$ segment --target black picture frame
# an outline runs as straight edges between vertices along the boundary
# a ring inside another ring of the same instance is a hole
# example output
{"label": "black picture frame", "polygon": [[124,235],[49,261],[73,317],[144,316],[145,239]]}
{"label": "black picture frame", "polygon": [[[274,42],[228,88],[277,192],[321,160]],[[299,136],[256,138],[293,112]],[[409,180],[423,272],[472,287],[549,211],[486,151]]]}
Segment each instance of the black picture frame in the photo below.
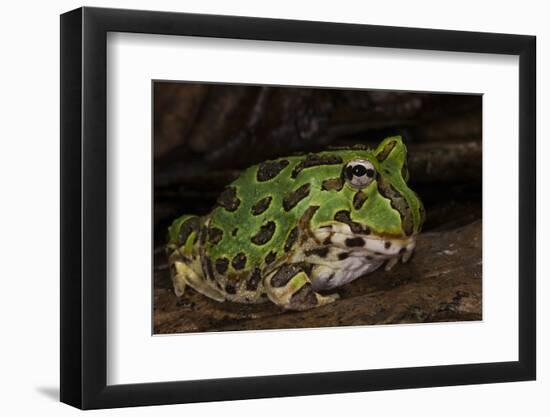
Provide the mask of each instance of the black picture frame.
{"label": "black picture frame", "polygon": [[[290,396],[532,380],[536,378],[536,144],[535,112],[536,104],[536,38],[532,36],[287,20],[162,12],[93,8],[84,7],[61,15],[61,354],[61,401],[79,408],[86,409]],[[454,365],[233,378],[107,386],[106,300],[107,186],[106,40],[108,32],[122,32],[278,41],[515,55],[519,56],[519,348],[519,361]]]}

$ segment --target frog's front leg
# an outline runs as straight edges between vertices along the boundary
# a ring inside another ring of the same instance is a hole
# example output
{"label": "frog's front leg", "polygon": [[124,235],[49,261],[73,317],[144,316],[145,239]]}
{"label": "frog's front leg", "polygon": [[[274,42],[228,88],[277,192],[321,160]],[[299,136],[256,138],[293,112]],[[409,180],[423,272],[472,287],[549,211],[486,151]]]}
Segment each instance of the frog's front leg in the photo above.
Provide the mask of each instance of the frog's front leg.
{"label": "frog's front leg", "polygon": [[332,302],[339,298],[338,294],[333,294],[326,296],[320,294],[314,291],[312,285],[310,278],[304,266],[300,264],[284,264],[266,276],[264,280],[264,285],[268,298],[274,303],[285,309],[292,310],[306,310],[324,305]]}
{"label": "frog's front leg", "polygon": [[172,271],[172,280],[174,288],[174,292],[177,297],[181,297],[184,293],[187,286],[191,287],[200,293],[220,302],[226,301],[224,295],[216,288],[212,286],[201,276],[200,276],[182,260],[177,259],[172,261],[171,267]]}

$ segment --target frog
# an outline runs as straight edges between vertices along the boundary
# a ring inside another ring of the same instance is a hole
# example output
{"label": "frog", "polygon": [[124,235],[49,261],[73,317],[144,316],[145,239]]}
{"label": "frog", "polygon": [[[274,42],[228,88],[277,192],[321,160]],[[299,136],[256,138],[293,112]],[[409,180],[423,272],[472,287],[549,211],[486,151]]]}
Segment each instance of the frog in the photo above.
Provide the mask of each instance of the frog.
{"label": "frog", "polygon": [[339,299],[337,289],[384,266],[388,271],[400,261],[406,263],[412,255],[425,218],[424,206],[419,197],[408,185],[407,149],[400,135],[384,139],[374,148],[363,145],[330,148],[326,150],[268,160],[247,168],[221,192],[212,211],[205,215],[184,214],[175,219],[169,227],[166,248],[174,294],[181,298],[188,287],[215,301],[252,304],[270,301],[284,310],[302,311],[327,305]]}

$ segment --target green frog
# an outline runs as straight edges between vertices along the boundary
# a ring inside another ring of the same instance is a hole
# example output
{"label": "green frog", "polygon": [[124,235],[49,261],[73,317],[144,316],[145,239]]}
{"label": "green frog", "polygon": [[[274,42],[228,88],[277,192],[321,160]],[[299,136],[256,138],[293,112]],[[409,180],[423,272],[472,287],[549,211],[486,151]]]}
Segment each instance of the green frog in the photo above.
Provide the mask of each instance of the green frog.
{"label": "green frog", "polygon": [[390,270],[399,260],[406,263],[415,249],[415,241],[424,221],[424,208],[417,194],[408,187],[407,150],[400,136],[385,138],[375,149],[358,146],[269,160],[247,169],[221,193],[213,210],[205,216],[184,215],[176,219],[169,228],[167,250],[175,294],[181,298],[187,286],[218,302],[258,303],[269,300],[285,310],[305,310],[331,303],[339,298],[333,290],[373,271],[384,265]]}

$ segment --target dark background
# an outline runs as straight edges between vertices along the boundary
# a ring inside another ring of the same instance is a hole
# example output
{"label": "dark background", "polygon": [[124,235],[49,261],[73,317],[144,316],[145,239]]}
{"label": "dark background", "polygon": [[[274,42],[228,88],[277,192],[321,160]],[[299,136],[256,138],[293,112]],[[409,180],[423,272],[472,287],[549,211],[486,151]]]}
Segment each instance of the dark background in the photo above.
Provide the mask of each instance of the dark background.
{"label": "dark background", "polygon": [[[410,186],[419,194],[425,205],[427,216],[423,235],[434,236],[440,244],[454,232],[466,229],[469,241],[479,237],[479,247],[462,249],[474,249],[468,262],[480,268],[470,272],[478,282],[468,291],[456,290],[450,300],[440,301],[452,306],[450,314],[419,313],[418,318],[400,319],[389,322],[406,322],[481,319],[481,277],[482,97],[478,95],[404,92],[373,90],[352,90],[167,82],[156,81],[153,86],[154,98],[154,226],[155,248],[155,332],[204,330],[227,330],[239,328],[263,328],[268,319],[256,320],[248,327],[250,321],[247,315],[240,317],[238,313],[257,306],[236,306],[226,303],[220,304],[192,295],[193,300],[176,300],[171,291],[162,249],[165,242],[166,229],[173,219],[184,213],[206,214],[210,211],[218,195],[225,185],[235,179],[241,169],[264,160],[299,152],[321,150],[331,146],[366,144],[374,146],[389,135],[401,135],[409,150]],[[479,298],[465,316],[457,313],[461,300],[472,297],[472,291]],[[194,322],[185,324],[197,309],[197,302],[210,305]],[[357,320],[350,322],[317,321],[313,326],[357,324]],[[297,326],[277,318],[267,328]],[[203,318],[219,308],[223,310],[219,319],[212,319],[205,324]],[[456,249],[440,248],[445,258],[456,258]],[[382,280],[384,286],[395,273],[391,270]],[[380,323],[371,317],[362,323]],[[405,312],[412,307],[405,300]],[[430,265],[430,252],[424,260]],[[265,317],[279,316],[279,311]]]}

